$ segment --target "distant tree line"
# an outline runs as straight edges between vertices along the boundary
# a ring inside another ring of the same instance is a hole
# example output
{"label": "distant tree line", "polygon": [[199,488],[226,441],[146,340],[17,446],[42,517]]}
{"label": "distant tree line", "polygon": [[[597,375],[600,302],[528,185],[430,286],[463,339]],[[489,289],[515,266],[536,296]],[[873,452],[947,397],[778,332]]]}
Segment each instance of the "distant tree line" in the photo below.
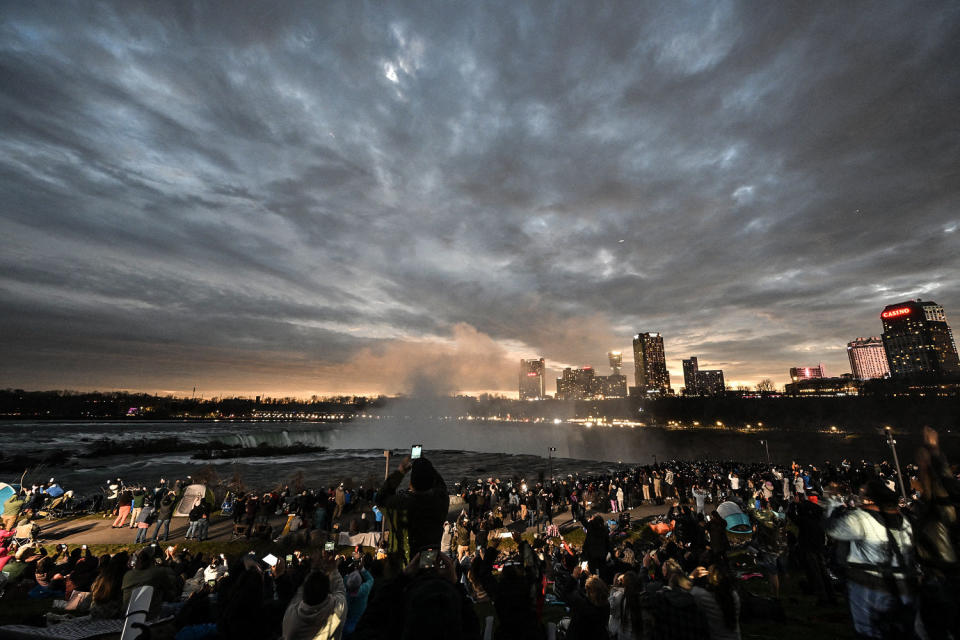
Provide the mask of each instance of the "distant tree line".
{"label": "distant tree line", "polygon": [[314,396],[309,400],[290,398],[268,398],[219,397],[207,399],[120,392],[79,392],[67,390],[43,391],[26,391],[18,389],[0,390],[0,418],[69,419],[93,418],[98,419],[156,419],[234,417],[254,417],[260,414],[286,414],[351,415],[383,406],[383,399],[352,396],[321,398]]}

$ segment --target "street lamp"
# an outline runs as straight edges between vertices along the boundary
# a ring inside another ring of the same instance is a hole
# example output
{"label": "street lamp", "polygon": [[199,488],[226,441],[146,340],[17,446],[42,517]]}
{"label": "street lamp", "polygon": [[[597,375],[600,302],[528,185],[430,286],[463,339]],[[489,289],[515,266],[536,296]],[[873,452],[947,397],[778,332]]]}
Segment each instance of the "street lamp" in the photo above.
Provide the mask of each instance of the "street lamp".
{"label": "street lamp", "polygon": [[549,461],[549,471],[550,481],[551,487],[553,483],[552,460],[552,454],[558,450],[554,447],[549,447],[548,455]]}
{"label": "street lamp", "polygon": [[905,486],[899,463],[897,452],[895,447],[896,441],[892,435],[892,430],[890,426],[886,426],[885,429],[887,443],[891,449],[897,473],[901,495],[905,505],[907,502],[907,498],[905,490]]}
{"label": "street lamp", "polygon": [[769,452],[768,441],[767,439],[763,439],[759,441],[765,447],[766,457],[768,468],[770,465],[770,457]]}

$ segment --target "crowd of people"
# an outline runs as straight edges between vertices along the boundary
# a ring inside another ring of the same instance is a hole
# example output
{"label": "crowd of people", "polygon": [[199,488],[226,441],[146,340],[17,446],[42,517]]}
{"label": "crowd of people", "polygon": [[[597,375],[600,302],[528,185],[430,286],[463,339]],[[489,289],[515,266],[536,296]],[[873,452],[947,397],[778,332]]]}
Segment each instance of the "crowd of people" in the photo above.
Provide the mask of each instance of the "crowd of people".
{"label": "crowd of people", "polygon": [[[549,620],[566,639],[741,638],[741,621],[783,618],[781,596],[788,578],[820,608],[846,602],[856,635],[867,638],[960,638],[960,533],[957,515],[960,481],[939,450],[936,432],[926,430],[924,446],[902,475],[892,464],[861,461],[784,466],[726,461],[668,461],[587,477],[462,479],[449,486],[426,458],[403,461],[379,487],[336,487],[230,495],[223,506],[240,535],[257,536],[279,512],[288,515],[283,531],[268,531],[267,540],[300,529],[289,555],[205,556],[168,543],[170,518],[187,482],[161,483],[153,490],[112,484],[105,506],[117,514],[112,526],[138,528],[135,551],[95,557],[87,549],[59,546],[52,553],[14,531],[34,493],[26,489],[6,502],[0,546],[0,587],[33,598],[57,598],[66,611],[100,617],[121,616],[133,588],[154,585],[153,612],[172,615],[178,638],[480,638],[487,613],[495,620],[495,638],[545,638]],[[378,549],[337,549],[333,534],[342,528],[351,532],[387,530]],[[198,498],[191,507],[186,537],[204,540],[211,515],[208,502]],[[631,510],[657,514],[653,522],[630,521]]]}

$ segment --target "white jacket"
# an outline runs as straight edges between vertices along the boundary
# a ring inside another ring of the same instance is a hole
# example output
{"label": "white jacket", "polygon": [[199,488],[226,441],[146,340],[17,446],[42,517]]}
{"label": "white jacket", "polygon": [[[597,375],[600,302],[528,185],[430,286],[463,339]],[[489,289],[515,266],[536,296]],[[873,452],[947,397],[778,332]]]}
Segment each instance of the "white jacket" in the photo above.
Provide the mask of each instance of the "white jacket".
{"label": "white jacket", "polygon": [[875,516],[863,509],[852,509],[831,518],[833,511],[843,503],[829,497],[826,512],[827,518],[824,523],[824,531],[833,539],[849,541],[850,546],[847,558],[848,565],[860,567],[864,572],[882,580],[883,573],[882,568],[888,565],[892,568],[894,576],[902,580],[906,574],[889,542],[892,537],[906,566],[911,569],[914,558],[911,526],[907,518],[901,518],[900,528],[890,528],[891,536],[887,536],[887,527]]}
{"label": "white jacket", "polygon": [[342,636],[347,606],[345,585],[339,571],[333,570],[328,574],[330,578],[330,594],[321,604],[311,606],[303,603],[302,586],[293,598],[284,615],[282,625],[282,640],[326,640],[331,639],[340,640]]}

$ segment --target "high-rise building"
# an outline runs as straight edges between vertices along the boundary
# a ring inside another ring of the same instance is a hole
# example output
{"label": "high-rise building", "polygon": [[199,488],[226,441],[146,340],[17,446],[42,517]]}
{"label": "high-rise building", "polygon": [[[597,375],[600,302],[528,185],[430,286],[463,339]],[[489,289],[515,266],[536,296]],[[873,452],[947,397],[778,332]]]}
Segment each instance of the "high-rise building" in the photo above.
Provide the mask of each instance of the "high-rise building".
{"label": "high-rise building", "polygon": [[519,382],[519,398],[522,400],[528,400],[543,399],[545,395],[545,378],[544,373],[545,363],[543,358],[526,360],[521,359],[520,363]]}
{"label": "high-rise building", "polygon": [[689,396],[706,395],[722,395],[725,391],[725,382],[722,370],[699,370],[697,357],[693,356],[683,360],[684,383],[685,385],[684,394]]}
{"label": "high-rise building", "polygon": [[722,370],[699,370],[697,376],[696,382],[699,395],[723,395],[726,389],[725,384],[724,375]]}
{"label": "high-rise building", "polygon": [[618,351],[609,351],[608,356],[609,364],[614,375],[619,375],[621,371],[622,363],[622,352]]}
{"label": "high-rise building", "polygon": [[946,315],[942,307],[934,302],[917,299],[887,306],[881,314],[884,331],[882,338],[891,377],[904,377],[914,375],[951,375],[960,373],[960,364],[952,332],[946,320]]}
{"label": "high-rise building", "polygon": [[580,400],[594,398],[599,392],[599,382],[592,367],[586,367],[574,369],[568,367],[563,370],[562,377],[557,379],[557,399]]}
{"label": "high-rise building", "polygon": [[596,392],[598,396],[606,398],[626,397],[627,393],[627,389],[626,376],[621,374],[622,362],[622,353],[618,351],[610,351],[607,355],[612,374],[605,376],[596,376],[596,383],[597,387]]}
{"label": "high-rise building", "polygon": [[807,380],[827,377],[826,374],[824,364],[820,364],[815,367],[809,367],[805,366],[799,367],[793,367],[789,369],[790,380],[795,383],[801,380]]}
{"label": "high-rise building", "polygon": [[890,372],[883,343],[880,337],[874,337],[864,338],[860,337],[848,343],[847,350],[852,374],[855,379],[863,380],[888,377]]}
{"label": "high-rise building", "polygon": [[643,396],[654,394],[668,394],[671,390],[669,374],[666,367],[663,342],[663,338],[660,333],[642,333],[635,336],[633,340],[635,371],[635,381],[637,393]]}
{"label": "high-rise building", "polygon": [[621,374],[617,373],[606,376],[597,376],[596,378],[599,384],[599,388],[598,393],[605,398],[609,398],[626,397],[627,393],[627,377]]}
{"label": "high-rise building", "polygon": [[684,394],[694,396],[699,394],[697,380],[697,375],[699,371],[698,364],[698,360],[696,356],[691,356],[690,358],[682,360],[683,373],[684,379]]}

